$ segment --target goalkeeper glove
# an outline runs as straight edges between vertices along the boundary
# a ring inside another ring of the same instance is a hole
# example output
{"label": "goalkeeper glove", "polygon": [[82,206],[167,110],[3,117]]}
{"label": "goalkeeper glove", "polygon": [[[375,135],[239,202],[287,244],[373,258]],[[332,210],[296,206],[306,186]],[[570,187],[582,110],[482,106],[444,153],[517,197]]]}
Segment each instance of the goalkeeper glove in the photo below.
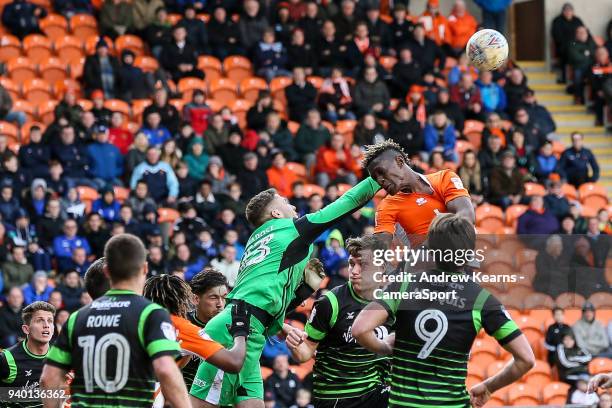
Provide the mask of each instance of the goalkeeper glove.
{"label": "goalkeeper glove", "polygon": [[245,338],[248,337],[249,332],[250,328],[250,313],[245,302],[242,300],[234,300],[233,303],[234,303],[231,311],[232,323],[229,329],[229,333],[234,337],[244,336]]}
{"label": "goalkeeper glove", "polygon": [[322,282],[326,275],[325,274],[324,267],[320,260],[316,258],[311,258],[308,262],[304,270],[304,282],[314,291],[318,290]]}

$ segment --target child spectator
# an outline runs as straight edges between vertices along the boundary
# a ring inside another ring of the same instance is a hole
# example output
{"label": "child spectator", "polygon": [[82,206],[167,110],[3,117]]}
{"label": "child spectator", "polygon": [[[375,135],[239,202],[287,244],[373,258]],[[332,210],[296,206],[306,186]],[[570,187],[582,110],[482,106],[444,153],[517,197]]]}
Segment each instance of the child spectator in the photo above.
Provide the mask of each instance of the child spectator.
{"label": "child spectator", "polygon": [[287,56],[286,51],[282,43],[276,41],[275,36],[274,28],[267,28],[263,33],[262,40],[259,42],[255,51],[254,59],[254,63],[257,75],[263,77],[269,82],[274,78],[278,76],[288,76],[291,74],[287,69]]}
{"label": "child spectator", "polygon": [[314,406],[311,402],[311,392],[308,390],[304,388],[299,388],[296,394],[296,403],[290,406],[290,408],[314,408]]}
{"label": "child spectator", "polygon": [[111,222],[115,221],[119,219],[119,212],[121,204],[115,198],[114,191],[112,187],[105,187],[100,190],[100,198],[94,201],[92,205],[92,211],[97,213],[105,220],[103,221]]}
{"label": "child spectator", "polygon": [[544,345],[548,352],[547,355],[548,363],[552,365],[555,361],[558,345],[562,343],[562,340],[565,335],[571,333],[572,331],[570,326],[564,323],[564,312],[561,307],[555,306],[552,311],[554,322],[547,328]]}
{"label": "child spectator", "polygon": [[324,81],[321,87],[319,97],[319,108],[323,114],[324,119],[334,123],[338,120],[343,120],[348,119],[353,120],[357,118],[351,110],[353,101],[352,94],[348,81],[343,77],[342,70],[335,66],[331,71],[331,76]]}
{"label": "child spectator", "polygon": [[325,242],[325,247],[321,252],[320,257],[325,267],[326,273],[330,276],[337,275],[342,262],[348,261],[348,253],[344,247],[344,241],[342,235],[338,229],[334,229],[330,233]]}
{"label": "child spectator", "polygon": [[543,183],[548,180],[551,174],[557,172],[558,161],[556,157],[553,153],[553,149],[552,142],[548,141],[542,145],[537,154],[535,158],[535,165],[534,174],[537,178],[538,182]]}
{"label": "child spectator", "polygon": [[212,109],[206,104],[204,91],[198,89],[193,91],[192,101],[185,105],[183,112],[183,120],[184,120],[190,123],[195,133],[200,136],[205,132],[208,126],[209,117],[213,114]]}
{"label": "child spectator", "polygon": [[574,334],[570,332],[565,334],[562,338],[562,342],[557,347],[556,365],[559,373],[560,380],[573,386],[580,379],[589,381],[588,363],[591,361],[592,357],[588,352],[577,345]]}
{"label": "child spectator", "polygon": [[150,112],[146,117],[146,122],[139,132],[143,132],[146,136],[148,140],[150,146],[161,146],[164,142],[172,137],[168,129],[161,124],[161,115],[157,112]]}
{"label": "child spectator", "polygon": [[424,141],[423,150],[430,155],[435,149],[443,152],[444,158],[446,160],[457,162],[458,158],[455,149],[456,140],[455,129],[448,119],[443,111],[437,111],[432,116],[431,123],[426,124],[424,131]]}
{"label": "child spectator", "polygon": [[571,394],[569,403],[574,404],[585,405],[592,406],[600,401],[597,393],[587,391],[587,379],[581,379],[576,381],[575,390]]}
{"label": "child spectator", "polygon": [[124,120],[123,114],[119,112],[113,112],[111,118],[111,122],[109,132],[109,137],[108,141],[119,149],[121,155],[126,155],[128,151],[134,140],[134,136],[128,129],[124,128],[123,124]]}

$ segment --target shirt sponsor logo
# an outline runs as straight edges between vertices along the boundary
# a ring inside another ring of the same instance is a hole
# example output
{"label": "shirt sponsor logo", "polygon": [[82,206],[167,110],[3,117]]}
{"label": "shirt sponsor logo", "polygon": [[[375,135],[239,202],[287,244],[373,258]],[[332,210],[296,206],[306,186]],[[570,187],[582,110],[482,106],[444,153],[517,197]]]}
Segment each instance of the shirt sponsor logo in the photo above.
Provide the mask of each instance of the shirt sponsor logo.
{"label": "shirt sponsor logo", "polygon": [[424,197],[420,197],[416,199],[416,204],[419,206],[421,206],[428,202],[427,201]]}
{"label": "shirt sponsor logo", "polygon": [[174,327],[171,323],[167,322],[163,322],[159,325],[165,337],[170,340],[175,341],[176,341],[176,332]]}

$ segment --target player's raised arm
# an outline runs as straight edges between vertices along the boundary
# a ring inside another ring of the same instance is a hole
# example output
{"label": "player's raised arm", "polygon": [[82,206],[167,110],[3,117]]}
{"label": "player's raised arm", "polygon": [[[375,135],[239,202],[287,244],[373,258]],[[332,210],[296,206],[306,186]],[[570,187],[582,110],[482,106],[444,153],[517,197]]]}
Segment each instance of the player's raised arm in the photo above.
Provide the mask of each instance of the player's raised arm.
{"label": "player's raised arm", "polygon": [[379,339],[375,334],[374,329],[379,326],[383,325],[387,321],[389,314],[387,310],[377,302],[372,302],[361,311],[355,320],[352,327],[352,334],[359,344],[372,352],[382,355],[392,355],[394,335],[389,336],[384,339]]}
{"label": "player's raised arm", "polygon": [[473,225],[475,222],[475,214],[474,207],[468,197],[457,197],[446,204],[448,211],[464,218],[471,222]]}

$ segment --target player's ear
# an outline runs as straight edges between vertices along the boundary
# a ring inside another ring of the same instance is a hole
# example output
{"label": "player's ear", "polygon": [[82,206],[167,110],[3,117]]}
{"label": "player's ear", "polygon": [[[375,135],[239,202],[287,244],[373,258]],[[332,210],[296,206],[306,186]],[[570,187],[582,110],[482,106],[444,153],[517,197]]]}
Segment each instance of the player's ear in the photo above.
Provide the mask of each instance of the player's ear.
{"label": "player's ear", "polygon": [[146,260],[143,265],[143,275],[145,275],[145,277],[148,273],[148,263]]}
{"label": "player's ear", "polygon": [[271,218],[278,218],[276,219],[282,218],[282,213],[276,208],[275,208],[270,211]]}
{"label": "player's ear", "polygon": [[28,325],[24,324],[22,326],[22,330],[23,332],[26,336],[30,334],[30,329]]}
{"label": "player's ear", "polygon": [[191,300],[193,305],[195,306],[199,303],[199,299],[198,295],[192,293]]}

